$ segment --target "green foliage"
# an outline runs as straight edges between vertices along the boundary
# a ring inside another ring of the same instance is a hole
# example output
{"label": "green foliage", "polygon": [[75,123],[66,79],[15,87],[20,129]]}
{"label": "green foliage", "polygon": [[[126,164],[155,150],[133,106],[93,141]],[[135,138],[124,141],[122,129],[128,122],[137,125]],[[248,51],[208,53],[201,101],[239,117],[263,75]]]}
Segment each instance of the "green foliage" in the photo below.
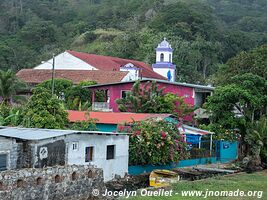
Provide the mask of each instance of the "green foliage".
{"label": "green foliage", "polygon": [[160,99],[162,95],[163,89],[158,89],[156,82],[152,82],[152,83],[148,82],[142,87],[140,81],[136,81],[132,88],[131,92],[128,92],[125,99],[119,99],[116,101],[119,106],[119,110],[123,112],[145,113],[156,113],[160,105],[158,104]]}
{"label": "green foliage", "polygon": [[187,158],[186,143],[182,142],[181,136],[179,135],[179,131],[175,125],[164,121],[147,120],[147,121],[138,122],[133,126],[132,131],[132,135],[130,136],[129,153],[129,165],[141,165],[152,164],[157,165],[175,163],[182,159]]}
{"label": "green foliage", "polygon": [[266,163],[267,159],[267,119],[266,117],[262,117],[261,119],[250,124],[247,130],[247,133],[245,137],[245,141],[249,144],[250,148],[249,153],[254,156],[261,156],[261,157]]}
{"label": "green foliage", "polygon": [[62,101],[53,96],[52,95],[50,91],[46,89],[41,87],[37,87],[37,88],[33,90],[33,94],[30,98],[24,109],[23,116],[23,121],[22,125],[25,127],[34,128],[39,128],[60,129],[64,129],[66,126],[68,122],[67,113],[64,109],[62,105]]}
{"label": "green foliage", "polygon": [[[73,84],[72,81],[65,79],[54,79],[54,93],[58,98],[63,99],[65,98],[66,91],[70,88],[71,88]],[[52,80],[47,80],[37,85],[37,87],[41,87],[46,89],[52,91]]]}
{"label": "green foliage", "polygon": [[44,0],[40,1],[20,0],[1,0],[0,5],[1,20],[0,33],[0,69],[4,70],[11,69],[16,71],[22,68],[32,67],[51,57],[52,53],[59,53],[67,49],[71,49],[93,53],[140,60],[152,64],[155,60],[154,47],[166,36],[175,50],[173,60],[177,67],[177,80],[195,83],[202,83],[209,82],[209,78],[218,70],[218,64],[226,63],[228,59],[243,51],[247,51],[267,42],[266,28],[267,14],[267,6],[264,0],[253,1],[227,0],[220,1],[214,0],[197,1],[193,0],[146,0],[142,1],[130,0],[113,0],[112,2],[105,0],[62,0],[58,1]]}
{"label": "green foliage", "polygon": [[[68,109],[73,110],[89,110],[91,106],[92,102],[92,92],[89,90],[85,88],[82,87],[84,86],[88,86],[98,84],[94,81],[81,81],[78,85],[70,87],[65,93],[65,102]],[[101,100],[102,98],[102,93],[98,92],[96,95],[96,100]]]}
{"label": "green foliage", "polygon": [[172,114],[179,118],[183,118],[190,115],[194,109],[184,102],[183,98],[173,94],[169,93],[163,94],[163,88],[159,89],[156,82],[147,82],[143,87],[140,81],[136,81],[131,90],[127,93],[126,98],[116,100],[120,111],[124,112],[145,113],[167,113]]}
{"label": "green foliage", "polygon": [[3,126],[16,126],[20,125],[20,124],[22,120],[22,114],[21,116],[22,111],[22,107],[16,107],[14,106],[12,107],[8,105],[2,103],[1,105],[0,103],[0,125]]}
{"label": "green foliage", "polygon": [[229,139],[233,139],[237,137],[234,133],[236,129],[241,133],[242,139],[244,139],[250,124],[259,119],[266,112],[267,100],[267,95],[266,88],[267,81],[263,78],[259,76],[248,73],[242,75],[238,75],[228,80],[228,85],[217,87],[213,95],[208,98],[208,102],[204,105],[211,113],[210,119],[212,123],[206,128],[215,132],[218,138]]}
{"label": "green foliage", "polygon": [[193,112],[193,107],[184,102],[184,101],[183,97],[180,97],[174,94],[170,93],[163,94],[159,101],[160,108],[159,109],[157,112],[158,113],[170,113],[177,117],[178,119],[182,119],[186,117],[186,116],[190,116]]}
{"label": "green foliage", "polygon": [[0,70],[0,97],[2,97],[2,102],[6,104],[9,104],[19,96],[16,94],[24,89],[26,89],[26,84],[19,80],[16,76],[11,70],[5,71]]}
{"label": "green foliage", "polygon": [[252,73],[259,76],[263,77],[266,81],[267,77],[267,45],[264,45],[257,48],[256,48],[249,52],[242,52],[233,58],[228,61],[227,64],[222,66],[218,72],[216,81],[220,84],[228,84],[229,79],[234,76],[241,74],[248,73]]}
{"label": "green foliage", "polygon": [[85,116],[86,120],[80,121],[78,121],[72,124],[71,127],[72,130],[91,131],[96,131],[98,130],[96,126],[97,119],[91,118],[90,119],[89,113],[86,113]]}

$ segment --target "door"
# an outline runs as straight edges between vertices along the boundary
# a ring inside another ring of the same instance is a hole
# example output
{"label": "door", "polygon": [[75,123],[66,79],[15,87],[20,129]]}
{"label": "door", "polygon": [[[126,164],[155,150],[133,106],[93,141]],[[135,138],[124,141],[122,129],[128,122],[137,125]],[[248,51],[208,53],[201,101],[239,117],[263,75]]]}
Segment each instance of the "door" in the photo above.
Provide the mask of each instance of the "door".
{"label": "door", "polygon": [[7,154],[0,154],[0,171],[8,169],[7,168]]}

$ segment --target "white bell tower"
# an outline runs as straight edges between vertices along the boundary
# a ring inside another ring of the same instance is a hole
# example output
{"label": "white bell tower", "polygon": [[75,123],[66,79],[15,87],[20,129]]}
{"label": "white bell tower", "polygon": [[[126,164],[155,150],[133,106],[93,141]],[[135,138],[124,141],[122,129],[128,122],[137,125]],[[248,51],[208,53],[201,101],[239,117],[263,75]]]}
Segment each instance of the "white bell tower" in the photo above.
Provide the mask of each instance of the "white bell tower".
{"label": "white bell tower", "polygon": [[175,82],[176,76],[176,66],[172,63],[173,55],[173,50],[171,46],[167,41],[165,37],[164,40],[160,43],[156,49],[156,63],[152,65],[153,70],[157,73],[167,78],[169,80],[167,81]]}

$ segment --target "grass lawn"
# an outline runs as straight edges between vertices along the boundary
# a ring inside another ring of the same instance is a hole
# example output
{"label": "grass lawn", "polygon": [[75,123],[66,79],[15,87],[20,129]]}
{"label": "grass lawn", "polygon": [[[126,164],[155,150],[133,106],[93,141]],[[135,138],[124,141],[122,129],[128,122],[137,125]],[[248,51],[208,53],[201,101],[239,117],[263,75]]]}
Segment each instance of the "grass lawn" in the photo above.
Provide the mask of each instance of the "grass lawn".
{"label": "grass lawn", "polygon": [[203,194],[205,194],[206,190],[213,191],[235,191],[239,189],[239,191],[244,191],[246,195],[248,191],[263,191],[261,199],[267,200],[267,170],[263,171],[250,174],[244,173],[218,177],[189,182],[180,182],[172,186],[173,192],[174,193],[172,196],[164,197],[147,197],[140,196],[129,198],[131,200],[151,200],[157,199],[168,200],[187,199],[191,200],[208,199],[219,199],[226,200],[230,199],[241,200],[260,199],[256,193],[254,197],[214,197],[206,197],[208,198],[200,197],[188,197],[182,196],[182,191],[192,191],[194,190],[199,191],[203,191]]}

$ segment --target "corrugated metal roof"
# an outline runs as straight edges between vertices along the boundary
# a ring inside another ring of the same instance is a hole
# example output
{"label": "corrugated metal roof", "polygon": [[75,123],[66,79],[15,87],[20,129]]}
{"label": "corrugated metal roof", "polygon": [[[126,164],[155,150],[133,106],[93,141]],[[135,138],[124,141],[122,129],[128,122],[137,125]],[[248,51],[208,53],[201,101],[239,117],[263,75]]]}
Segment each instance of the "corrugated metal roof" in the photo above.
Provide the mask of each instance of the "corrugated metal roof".
{"label": "corrugated metal roof", "polygon": [[[158,83],[163,83],[173,85],[188,87],[199,89],[202,89],[212,91],[216,88],[215,87],[202,85],[193,84],[187,83],[175,82],[171,82],[163,80],[154,79],[150,78],[142,78],[144,79],[140,80],[141,82],[150,81],[156,81]],[[122,81],[124,82],[119,82],[104,84],[98,84],[90,86],[84,86],[84,88],[95,88],[104,86],[117,85],[129,83],[133,83],[136,81]]]}
{"label": "corrugated metal roof", "polygon": [[204,130],[190,126],[186,125],[183,124],[182,127],[179,128],[180,132],[183,134],[189,134],[196,135],[200,135],[215,134],[212,132],[210,132],[206,130]]}
{"label": "corrugated metal roof", "polygon": [[28,128],[12,127],[1,127],[0,130],[0,136],[6,137],[19,139],[26,140],[41,140],[46,139],[63,136],[66,135],[82,133],[85,134],[89,134],[108,135],[127,135],[127,133],[115,133],[107,132],[91,131],[87,131],[69,130],[49,129]]}

